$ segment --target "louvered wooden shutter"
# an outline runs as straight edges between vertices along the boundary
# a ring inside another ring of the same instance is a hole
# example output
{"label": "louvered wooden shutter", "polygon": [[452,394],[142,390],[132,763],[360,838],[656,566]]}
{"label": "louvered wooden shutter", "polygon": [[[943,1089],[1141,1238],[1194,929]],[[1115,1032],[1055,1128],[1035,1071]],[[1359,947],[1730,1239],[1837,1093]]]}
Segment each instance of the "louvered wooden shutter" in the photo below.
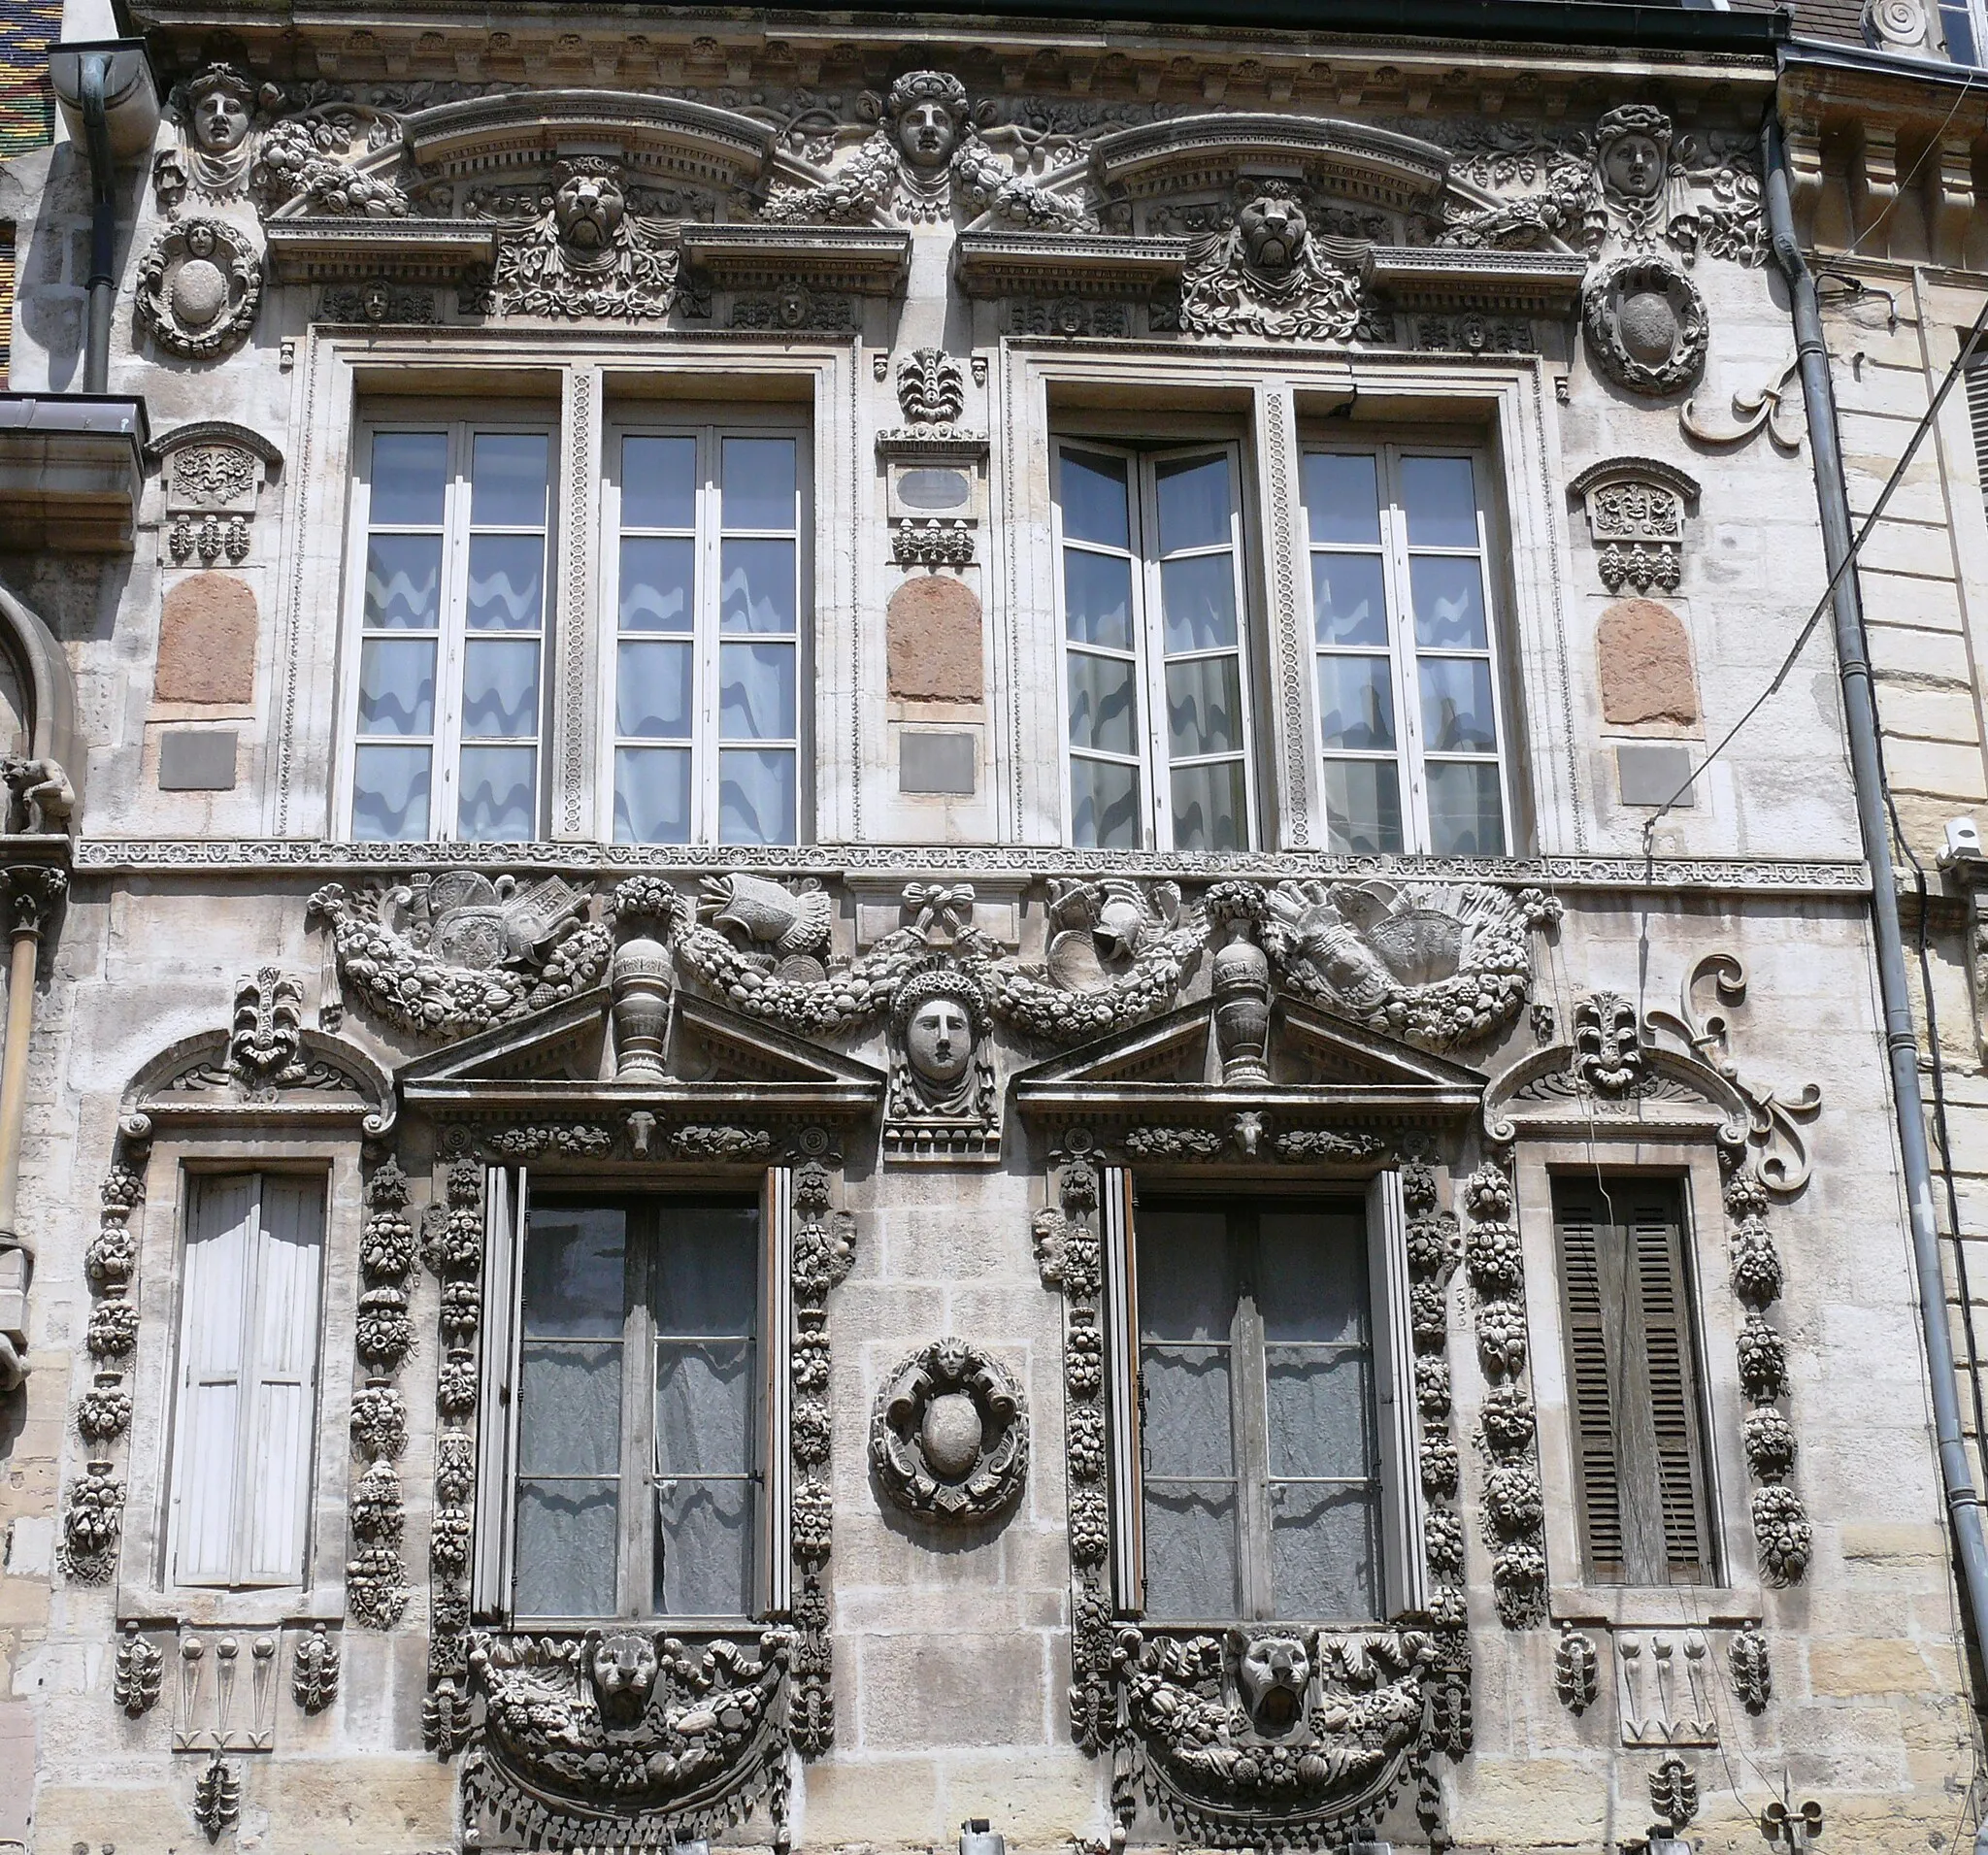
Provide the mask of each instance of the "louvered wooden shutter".
{"label": "louvered wooden shutter", "polygon": [[1640,1316],[1640,1339],[1647,1375],[1655,1474],[1667,1573],[1670,1582],[1704,1582],[1710,1576],[1704,1497],[1705,1487],[1680,1225],[1674,1190],[1651,1195],[1639,1191],[1632,1205],[1630,1230]]}
{"label": "louvered wooden shutter", "polygon": [[1607,1345],[1604,1326],[1599,1254],[1602,1235],[1594,1198],[1563,1189],[1556,1191],[1556,1224],[1569,1366],[1577,1501],[1589,1574],[1598,1581],[1620,1582],[1625,1575],[1620,1479],[1614,1437],[1613,1396]]}
{"label": "louvered wooden shutter", "polygon": [[1977,355],[1970,365],[1965,377],[1971,431],[1984,503],[1988,503],[1988,356]]}

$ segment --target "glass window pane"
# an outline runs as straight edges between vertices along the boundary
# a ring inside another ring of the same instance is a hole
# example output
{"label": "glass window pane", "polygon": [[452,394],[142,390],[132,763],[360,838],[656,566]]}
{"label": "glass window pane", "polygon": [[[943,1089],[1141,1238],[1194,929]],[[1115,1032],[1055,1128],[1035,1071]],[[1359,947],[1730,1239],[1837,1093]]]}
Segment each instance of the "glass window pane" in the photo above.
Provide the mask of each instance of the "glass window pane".
{"label": "glass window pane", "polygon": [[621,643],[617,649],[616,697],[616,729],[621,736],[670,740],[690,740],[692,732],[693,683],[692,646],[688,643]]}
{"label": "glass window pane", "polygon": [[793,740],[797,731],[794,656],[796,647],[788,644],[752,645],[726,643],[720,646],[719,679],[720,689],[719,734],[722,740]]}
{"label": "glass window pane", "polygon": [[1471,459],[1458,457],[1408,457],[1402,459],[1401,474],[1409,546],[1475,548],[1478,545],[1477,509]]}
{"label": "glass window pane", "polygon": [[1206,547],[1229,547],[1233,540],[1229,465],[1226,455],[1159,464],[1155,472],[1160,552],[1166,554]]}
{"label": "glass window pane", "polygon": [[1221,553],[1166,561],[1160,568],[1165,645],[1168,653],[1215,648],[1234,648],[1237,635],[1233,556]]}
{"label": "glass window pane", "polygon": [[620,542],[617,624],[621,630],[689,632],[693,625],[692,607],[695,544],[690,538],[625,538]]}
{"label": "glass window pane", "polygon": [[535,834],[535,750],[531,748],[465,747],[461,753],[457,837],[470,841],[516,843],[529,841]]}
{"label": "glass window pane", "polygon": [[1368,1490],[1272,1483],[1271,1491],[1272,1547],[1272,1587],[1276,1614],[1281,1617],[1351,1621],[1368,1620],[1377,1615],[1375,1570],[1377,1560],[1375,1503]]}
{"label": "glass window pane", "polygon": [[1134,766],[1074,757],[1071,761],[1073,844],[1081,847],[1137,848],[1141,842],[1139,776]]}
{"label": "glass window pane", "polygon": [[1155,1344],[1142,1347],[1140,1373],[1143,1400],[1141,1437],[1146,1473],[1157,1477],[1216,1478],[1234,1474],[1230,1359],[1226,1347]]}
{"label": "glass window pane", "polygon": [[796,629],[795,576],[795,542],[778,540],[725,541],[721,544],[721,580],[720,628],[729,633],[793,633]]}
{"label": "glass window pane", "polygon": [[1158,1620],[1218,1620],[1236,1616],[1240,1607],[1235,1493],[1231,1486],[1197,1488],[1146,1482],[1143,1506],[1146,1616]]}
{"label": "glass window pane", "polygon": [[1070,741],[1074,747],[1129,755],[1136,752],[1137,711],[1134,667],[1129,660],[1071,651],[1067,653]]}
{"label": "glass window pane", "polygon": [[1235,1302],[1225,1214],[1221,1209],[1142,1209],[1136,1231],[1141,1340],[1223,1342],[1229,1339]]}
{"label": "glass window pane", "polygon": [[752,1544],[752,1486],[747,1482],[680,1480],[657,1485],[654,1599],[659,1613],[674,1616],[744,1616],[750,1583]]}
{"label": "glass window pane", "polygon": [[433,733],[433,714],[436,644],[433,638],[368,638],[362,645],[357,726],[360,736],[425,736]]}
{"label": "glass window pane", "polygon": [[1168,664],[1165,671],[1170,756],[1177,758],[1242,750],[1240,666],[1234,655],[1190,659]]}
{"label": "glass window pane", "polygon": [[355,755],[352,835],[359,841],[418,842],[428,838],[431,750],[428,746],[361,745]]}
{"label": "glass window pane", "polygon": [[1065,449],[1061,454],[1059,482],[1063,534],[1067,540],[1091,542],[1122,549],[1130,548],[1127,465],[1125,460]]}
{"label": "glass window pane", "polygon": [[659,1228],[652,1298],[658,1333],[685,1335],[746,1335],[754,1332],[758,1275],[759,1212],[750,1203],[731,1206],[667,1206]]}
{"label": "glass window pane", "polygon": [[1397,745],[1390,661],[1386,658],[1327,655],[1317,658],[1318,689],[1322,742],[1327,749],[1374,749],[1392,751]]}
{"label": "glass window pane", "polygon": [[1323,781],[1328,816],[1328,849],[1338,852],[1370,853],[1399,853],[1403,848],[1398,771],[1393,761],[1328,760],[1324,765]]}
{"label": "glass window pane", "polygon": [[724,749],[719,756],[720,801],[720,839],[724,843],[788,845],[796,843],[797,813],[794,751],[777,749]]}
{"label": "glass window pane", "polygon": [[1368,646],[1385,647],[1389,641],[1381,561],[1379,555],[1314,553],[1310,556],[1315,643],[1320,646]]}
{"label": "glass window pane", "polygon": [[374,535],[369,537],[363,621],[367,629],[433,630],[439,627],[442,539],[440,535]]}
{"label": "glass window pane", "polygon": [[1171,774],[1170,794],[1175,848],[1185,851],[1226,851],[1246,847],[1247,802],[1244,772],[1241,760],[1209,763],[1174,769]]}
{"label": "glass window pane", "polygon": [[614,841],[618,843],[662,844],[687,844],[690,835],[689,750],[681,748],[619,748],[615,753]]}
{"label": "glass window pane", "polygon": [[464,662],[462,734],[472,739],[531,739],[537,736],[539,719],[539,646],[537,640],[509,640],[476,639],[467,644]]}
{"label": "glass window pane", "polygon": [[747,1473],[752,1465],[753,1347],[748,1341],[709,1341],[690,1343],[663,1343],[657,1347],[655,1470],[661,1475]]}
{"label": "glass window pane", "polygon": [[471,520],[474,526],[542,527],[546,524],[548,439],[545,433],[478,433],[473,442]]}
{"label": "glass window pane", "polygon": [[372,449],[370,518],[373,525],[438,526],[443,522],[447,476],[447,438],[444,432],[381,432],[374,435]]}
{"label": "glass window pane", "polygon": [[1368,1356],[1361,1351],[1285,1349],[1267,1347],[1266,1366],[1270,1472],[1274,1477],[1283,1475],[1361,1480],[1375,1472],[1375,1444]]}
{"label": "glass window pane", "polygon": [[1971,11],[1967,4],[1940,4],[1939,11],[1944,44],[1950,61],[1958,65],[1973,65],[1978,63]]}
{"label": "glass window pane", "polygon": [[1425,749],[1433,752],[1493,752],[1498,747],[1489,664],[1480,660],[1422,657],[1417,664]]}
{"label": "glass window pane", "polygon": [[1417,645],[1425,648],[1484,650],[1489,647],[1479,565],[1475,558],[1416,555],[1410,558],[1410,575]]}
{"label": "glass window pane", "polygon": [[767,529],[791,532],[796,528],[797,447],[791,438],[727,438],[723,439],[721,522],[727,532],[745,529]]}
{"label": "glass window pane", "polygon": [[617,1482],[609,1481],[531,1482],[518,1482],[515,1550],[514,1607],[520,1615],[594,1617],[613,1616],[616,1609]]}
{"label": "glass window pane", "polygon": [[523,1266],[522,1312],[524,1333],[541,1338],[619,1338],[625,1313],[626,1213],[618,1208],[535,1204],[529,1213]]}
{"label": "glass window pane", "polygon": [[518,1427],[519,1473],[528,1475],[616,1475],[620,1462],[621,1347],[618,1342],[527,1341],[520,1345]]}
{"label": "glass window pane", "polygon": [[1309,452],[1303,458],[1303,491],[1310,541],[1315,544],[1376,546],[1379,541],[1378,500],[1375,460],[1372,455]]}
{"label": "glass window pane", "polygon": [[544,609],[545,547],[542,537],[479,535],[472,538],[469,552],[466,624],[470,630],[529,631],[541,629]]}
{"label": "glass window pane", "polygon": [[1126,559],[1066,547],[1063,557],[1066,635],[1071,642],[1122,650],[1133,648],[1131,607],[1131,566]]}
{"label": "glass window pane", "polygon": [[1507,854],[1498,766],[1494,763],[1431,763],[1426,767],[1432,852],[1439,855],[1497,856]]}
{"label": "glass window pane", "polygon": [[1370,1315],[1366,1220],[1360,1211],[1263,1212],[1259,1219],[1255,1297],[1267,1341],[1367,1344]]}
{"label": "glass window pane", "polygon": [[623,439],[622,453],[620,524],[624,528],[693,528],[695,523],[696,440],[689,437],[629,437]]}

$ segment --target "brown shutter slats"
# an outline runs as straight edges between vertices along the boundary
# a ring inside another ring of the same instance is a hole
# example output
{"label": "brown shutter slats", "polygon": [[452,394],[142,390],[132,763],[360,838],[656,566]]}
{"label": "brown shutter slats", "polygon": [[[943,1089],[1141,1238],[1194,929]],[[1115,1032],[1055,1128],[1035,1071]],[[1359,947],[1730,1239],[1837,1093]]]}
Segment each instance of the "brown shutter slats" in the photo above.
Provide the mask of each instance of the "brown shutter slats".
{"label": "brown shutter slats", "polygon": [[1647,1374],[1667,1571],[1671,1582],[1703,1582],[1709,1576],[1694,1381],[1679,1222],[1673,1201],[1668,1205],[1639,1205],[1632,1231]]}
{"label": "brown shutter slats", "polygon": [[1625,1573],[1620,1483],[1615,1444],[1611,1386],[1599,1274],[1599,1231],[1593,1205],[1570,1197],[1557,1206],[1556,1225],[1568,1337],[1579,1511],[1592,1576],[1607,1581],[1620,1581]]}

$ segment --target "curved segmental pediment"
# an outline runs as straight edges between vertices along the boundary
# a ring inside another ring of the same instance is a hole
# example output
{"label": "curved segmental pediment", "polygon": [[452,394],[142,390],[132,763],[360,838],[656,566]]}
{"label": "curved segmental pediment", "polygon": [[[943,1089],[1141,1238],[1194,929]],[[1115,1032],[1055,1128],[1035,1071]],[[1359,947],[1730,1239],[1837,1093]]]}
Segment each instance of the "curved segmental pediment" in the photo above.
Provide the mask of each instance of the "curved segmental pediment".
{"label": "curved segmental pediment", "polygon": [[397,1115],[393,1083],[368,1056],[341,1039],[293,1026],[258,1037],[252,1029],[203,1033],[175,1043],[143,1066],[120,1098],[119,1127],[127,1141],[148,1142],[160,1123],[268,1122],[357,1122],[364,1138],[380,1139],[389,1132]]}

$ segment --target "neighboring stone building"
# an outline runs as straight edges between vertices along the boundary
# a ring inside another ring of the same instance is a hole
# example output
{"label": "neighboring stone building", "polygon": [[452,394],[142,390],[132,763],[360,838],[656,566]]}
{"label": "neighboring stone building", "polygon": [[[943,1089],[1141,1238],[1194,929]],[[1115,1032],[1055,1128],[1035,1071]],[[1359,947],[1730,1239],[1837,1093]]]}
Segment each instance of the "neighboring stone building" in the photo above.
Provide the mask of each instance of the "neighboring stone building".
{"label": "neighboring stone building", "polygon": [[[1681,791],[1772,679],[1827,577],[1811,461],[1779,401],[1790,320],[1767,256],[1759,125],[1801,77],[1777,16],[1518,0],[1376,35],[1392,7],[1340,9],[1334,34],[1176,5],[1172,23],[704,10],[341,12],[136,3],[141,60],[59,53],[66,134],[4,170],[23,262],[0,447],[12,1000],[0,1074],[0,1839],[147,1854],[209,1841],[314,1855],[672,1842],[923,1849],[979,1818],[1013,1850],[1351,1845],[1944,1849],[1974,1821],[1975,1740],[1887,1090],[1865,868],[1829,645]],[[1968,662],[1907,645],[1973,714]]]}

